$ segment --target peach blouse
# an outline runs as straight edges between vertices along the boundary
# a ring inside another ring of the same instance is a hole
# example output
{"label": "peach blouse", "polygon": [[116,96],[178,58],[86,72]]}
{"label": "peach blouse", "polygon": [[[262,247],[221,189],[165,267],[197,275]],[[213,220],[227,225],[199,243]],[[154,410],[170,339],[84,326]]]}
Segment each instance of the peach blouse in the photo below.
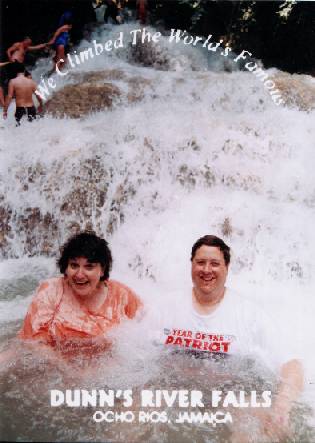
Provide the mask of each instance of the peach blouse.
{"label": "peach blouse", "polygon": [[113,280],[109,280],[105,282],[108,289],[105,299],[98,304],[97,303],[91,304],[87,307],[72,291],[65,290],[66,280],[62,277],[50,279],[42,283],[37,290],[29,308],[22,327],[18,336],[23,339],[37,339],[53,346],[57,345],[70,340],[77,342],[82,339],[90,339],[98,337],[105,337],[108,330],[120,323],[121,319],[126,318],[132,319],[138,310],[142,305],[141,301],[133,291],[125,285]]}

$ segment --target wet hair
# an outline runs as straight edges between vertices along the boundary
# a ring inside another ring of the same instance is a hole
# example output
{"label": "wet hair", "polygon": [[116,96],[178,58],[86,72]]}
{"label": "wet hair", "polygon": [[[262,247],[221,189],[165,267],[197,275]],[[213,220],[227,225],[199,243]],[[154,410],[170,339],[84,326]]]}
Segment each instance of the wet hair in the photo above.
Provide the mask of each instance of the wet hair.
{"label": "wet hair", "polygon": [[64,25],[67,24],[72,24],[73,20],[73,13],[70,11],[65,11],[62,15],[59,21],[59,27]]}
{"label": "wet hair", "polygon": [[14,71],[15,75],[16,75],[20,73],[25,73],[25,68],[24,64],[17,61],[16,61],[12,63],[12,68]]}
{"label": "wet hair", "polygon": [[228,266],[230,262],[230,247],[226,245],[224,241],[218,237],[217,237],[213,235],[205,235],[197,240],[194,244],[192,248],[191,255],[191,262],[195,256],[196,252],[200,247],[204,245],[207,246],[211,246],[219,248],[221,252],[222,252],[224,257],[225,265]]}
{"label": "wet hair", "polygon": [[23,41],[29,40],[32,41],[32,38],[29,36],[24,36]]}
{"label": "wet hair", "polygon": [[99,279],[102,281],[108,279],[112,264],[112,256],[107,241],[99,237],[92,231],[86,231],[73,236],[62,246],[60,258],[57,260],[57,264],[62,274],[65,274],[70,258],[71,259],[82,257],[86,258],[89,263],[99,263],[104,270],[104,275]]}

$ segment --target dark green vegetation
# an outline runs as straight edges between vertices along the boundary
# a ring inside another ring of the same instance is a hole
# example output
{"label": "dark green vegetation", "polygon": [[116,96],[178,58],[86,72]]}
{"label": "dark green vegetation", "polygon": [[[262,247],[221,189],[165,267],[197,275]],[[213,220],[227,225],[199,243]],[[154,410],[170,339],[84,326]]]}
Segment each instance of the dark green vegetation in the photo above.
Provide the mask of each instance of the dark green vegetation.
{"label": "dark green vegetation", "polygon": [[[290,1],[229,1],[207,0],[149,0],[150,20],[152,25],[160,25],[166,29],[177,28],[202,36],[213,34],[213,40],[217,42],[222,35],[229,42],[231,47],[237,52],[245,49],[253,53],[253,57],[261,59],[266,67],[274,66],[290,72],[315,74],[315,1],[299,1],[294,4]],[[60,16],[66,10],[74,10],[74,27],[71,38],[75,42],[80,39],[89,28],[88,24],[96,20],[91,0],[0,0],[1,10],[1,39],[0,43],[1,53],[1,61],[5,60],[5,51],[12,42],[18,41],[25,35],[30,35],[36,43],[47,41],[47,37],[51,35],[57,27]],[[128,7],[135,9],[135,0],[124,0]]]}
{"label": "dark green vegetation", "polygon": [[290,1],[226,1],[204,0],[176,0],[172,1],[154,0],[154,10],[155,21],[162,20],[167,28],[176,28],[185,29],[191,33],[203,36],[213,33],[213,40],[217,42],[222,35],[230,42],[230,46],[237,52],[245,49],[253,53],[254,58],[262,59],[265,67],[274,66],[286,71],[293,72],[315,74],[315,2],[298,2],[294,4]]}

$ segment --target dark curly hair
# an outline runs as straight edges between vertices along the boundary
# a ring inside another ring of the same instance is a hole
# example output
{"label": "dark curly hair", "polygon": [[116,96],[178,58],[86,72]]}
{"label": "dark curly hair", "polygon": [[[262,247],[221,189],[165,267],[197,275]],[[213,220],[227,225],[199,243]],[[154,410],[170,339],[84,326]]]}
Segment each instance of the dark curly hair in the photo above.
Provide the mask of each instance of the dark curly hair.
{"label": "dark curly hair", "polygon": [[93,263],[100,263],[100,264],[104,270],[104,275],[99,279],[102,281],[108,279],[112,264],[112,256],[107,241],[97,236],[94,232],[89,231],[77,234],[73,236],[62,246],[60,258],[56,261],[62,275],[63,273],[64,275],[68,265],[69,259],[74,259],[80,257],[86,258],[88,262]]}
{"label": "dark curly hair", "polygon": [[217,237],[213,235],[205,235],[197,240],[194,244],[192,248],[191,255],[191,261],[192,261],[195,255],[197,250],[202,246],[204,245],[209,246],[218,247],[223,254],[226,267],[227,266],[228,266],[230,262],[230,247],[226,245],[224,241],[218,237]]}

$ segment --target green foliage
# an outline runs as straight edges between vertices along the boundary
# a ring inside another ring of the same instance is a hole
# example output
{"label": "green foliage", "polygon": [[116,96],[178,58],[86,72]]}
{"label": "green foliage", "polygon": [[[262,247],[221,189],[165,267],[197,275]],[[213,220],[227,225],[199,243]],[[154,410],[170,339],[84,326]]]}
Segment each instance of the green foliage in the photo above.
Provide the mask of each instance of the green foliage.
{"label": "green foliage", "polygon": [[229,42],[235,51],[246,49],[251,52],[255,58],[261,59],[266,67],[273,66],[292,72],[305,72],[315,74],[315,2],[287,1],[230,1],[208,0],[156,0],[154,13],[156,19],[162,20],[166,27],[184,29],[194,34],[204,36],[211,34],[218,39],[222,37]]}

